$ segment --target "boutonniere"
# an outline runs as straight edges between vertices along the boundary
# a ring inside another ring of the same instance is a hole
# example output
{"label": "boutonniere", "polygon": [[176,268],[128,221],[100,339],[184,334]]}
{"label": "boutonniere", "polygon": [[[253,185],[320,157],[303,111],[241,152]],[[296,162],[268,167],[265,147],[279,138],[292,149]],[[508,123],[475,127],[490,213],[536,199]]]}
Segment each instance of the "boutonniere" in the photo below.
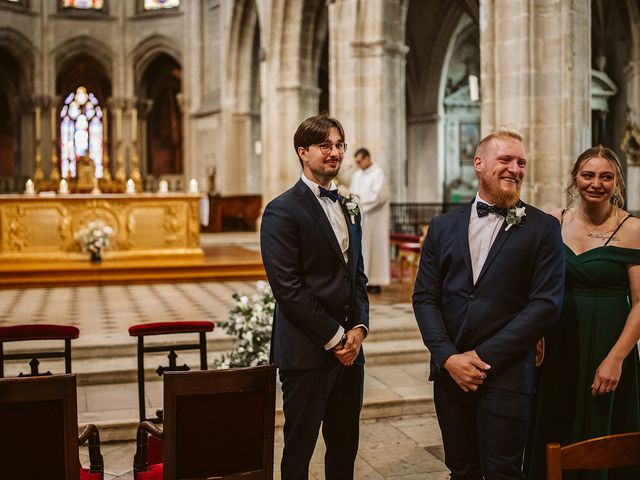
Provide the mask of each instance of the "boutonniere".
{"label": "boutonniere", "polygon": [[506,220],[507,224],[505,231],[507,231],[513,226],[520,226],[523,220],[526,215],[524,206],[520,207],[514,206],[507,210]]}
{"label": "boutonniere", "polygon": [[341,202],[345,207],[350,217],[351,223],[355,225],[355,216],[360,214],[359,204],[360,200],[359,196],[356,194],[348,194],[350,195],[341,197]]}

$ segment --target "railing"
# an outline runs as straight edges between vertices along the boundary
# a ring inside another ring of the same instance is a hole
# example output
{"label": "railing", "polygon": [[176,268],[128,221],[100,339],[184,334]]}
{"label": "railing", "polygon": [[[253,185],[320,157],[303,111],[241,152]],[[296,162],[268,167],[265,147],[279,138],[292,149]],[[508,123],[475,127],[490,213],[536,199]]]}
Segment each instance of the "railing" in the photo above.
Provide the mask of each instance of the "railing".
{"label": "railing", "polygon": [[391,232],[408,234],[421,235],[423,226],[428,224],[434,217],[451,210],[461,205],[460,203],[391,203]]}

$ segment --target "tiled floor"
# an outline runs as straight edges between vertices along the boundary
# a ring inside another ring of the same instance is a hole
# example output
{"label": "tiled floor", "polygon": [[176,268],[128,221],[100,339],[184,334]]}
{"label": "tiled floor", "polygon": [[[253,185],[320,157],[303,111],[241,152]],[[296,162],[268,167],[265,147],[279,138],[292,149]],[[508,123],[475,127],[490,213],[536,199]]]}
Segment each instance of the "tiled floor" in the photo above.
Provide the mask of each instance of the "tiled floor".
{"label": "tiled floor", "polygon": [[[434,415],[400,417],[376,420],[365,420],[361,421],[360,445],[356,465],[356,479],[362,480],[400,479],[405,480],[448,480],[448,471],[443,463],[443,454],[437,421]],[[135,447],[133,442],[103,444],[102,451],[105,463],[105,480],[132,480],[132,466]],[[310,465],[310,479],[324,479],[323,459],[324,453],[323,440],[319,438],[317,447]],[[279,470],[282,448],[282,430],[277,428],[276,435],[274,471],[276,480],[280,478]],[[82,464],[88,466],[88,456],[84,448],[81,457]]]}

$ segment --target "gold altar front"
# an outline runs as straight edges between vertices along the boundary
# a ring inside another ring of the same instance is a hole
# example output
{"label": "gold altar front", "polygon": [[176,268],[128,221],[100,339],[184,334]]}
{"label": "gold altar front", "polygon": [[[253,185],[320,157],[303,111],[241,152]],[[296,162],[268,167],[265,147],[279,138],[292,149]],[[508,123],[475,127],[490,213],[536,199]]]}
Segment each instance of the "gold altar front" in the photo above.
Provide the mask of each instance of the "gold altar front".
{"label": "gold altar front", "polygon": [[88,260],[89,254],[83,251],[74,236],[91,221],[101,220],[113,229],[110,248],[103,252],[103,259],[133,259],[163,257],[201,256],[199,210],[202,194],[176,193],[162,194],[140,193],[136,194],[75,194],[50,196],[28,195],[0,195],[0,261],[51,261]]}

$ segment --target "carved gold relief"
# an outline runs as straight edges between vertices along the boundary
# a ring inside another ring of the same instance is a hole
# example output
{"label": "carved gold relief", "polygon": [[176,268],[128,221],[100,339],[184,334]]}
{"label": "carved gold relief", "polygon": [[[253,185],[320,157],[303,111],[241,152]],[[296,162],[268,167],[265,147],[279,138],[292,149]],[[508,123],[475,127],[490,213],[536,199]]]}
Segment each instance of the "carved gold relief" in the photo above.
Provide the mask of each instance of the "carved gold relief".
{"label": "carved gold relief", "polygon": [[186,194],[168,197],[145,195],[101,195],[96,197],[73,195],[49,198],[16,196],[0,196],[1,240],[0,260],[37,259],[46,258],[58,260],[79,259],[86,260],[86,255],[80,251],[80,246],[75,239],[75,233],[92,221],[101,220],[114,230],[111,247],[104,252],[104,258],[137,258],[147,255],[200,255],[198,213],[199,197]]}

